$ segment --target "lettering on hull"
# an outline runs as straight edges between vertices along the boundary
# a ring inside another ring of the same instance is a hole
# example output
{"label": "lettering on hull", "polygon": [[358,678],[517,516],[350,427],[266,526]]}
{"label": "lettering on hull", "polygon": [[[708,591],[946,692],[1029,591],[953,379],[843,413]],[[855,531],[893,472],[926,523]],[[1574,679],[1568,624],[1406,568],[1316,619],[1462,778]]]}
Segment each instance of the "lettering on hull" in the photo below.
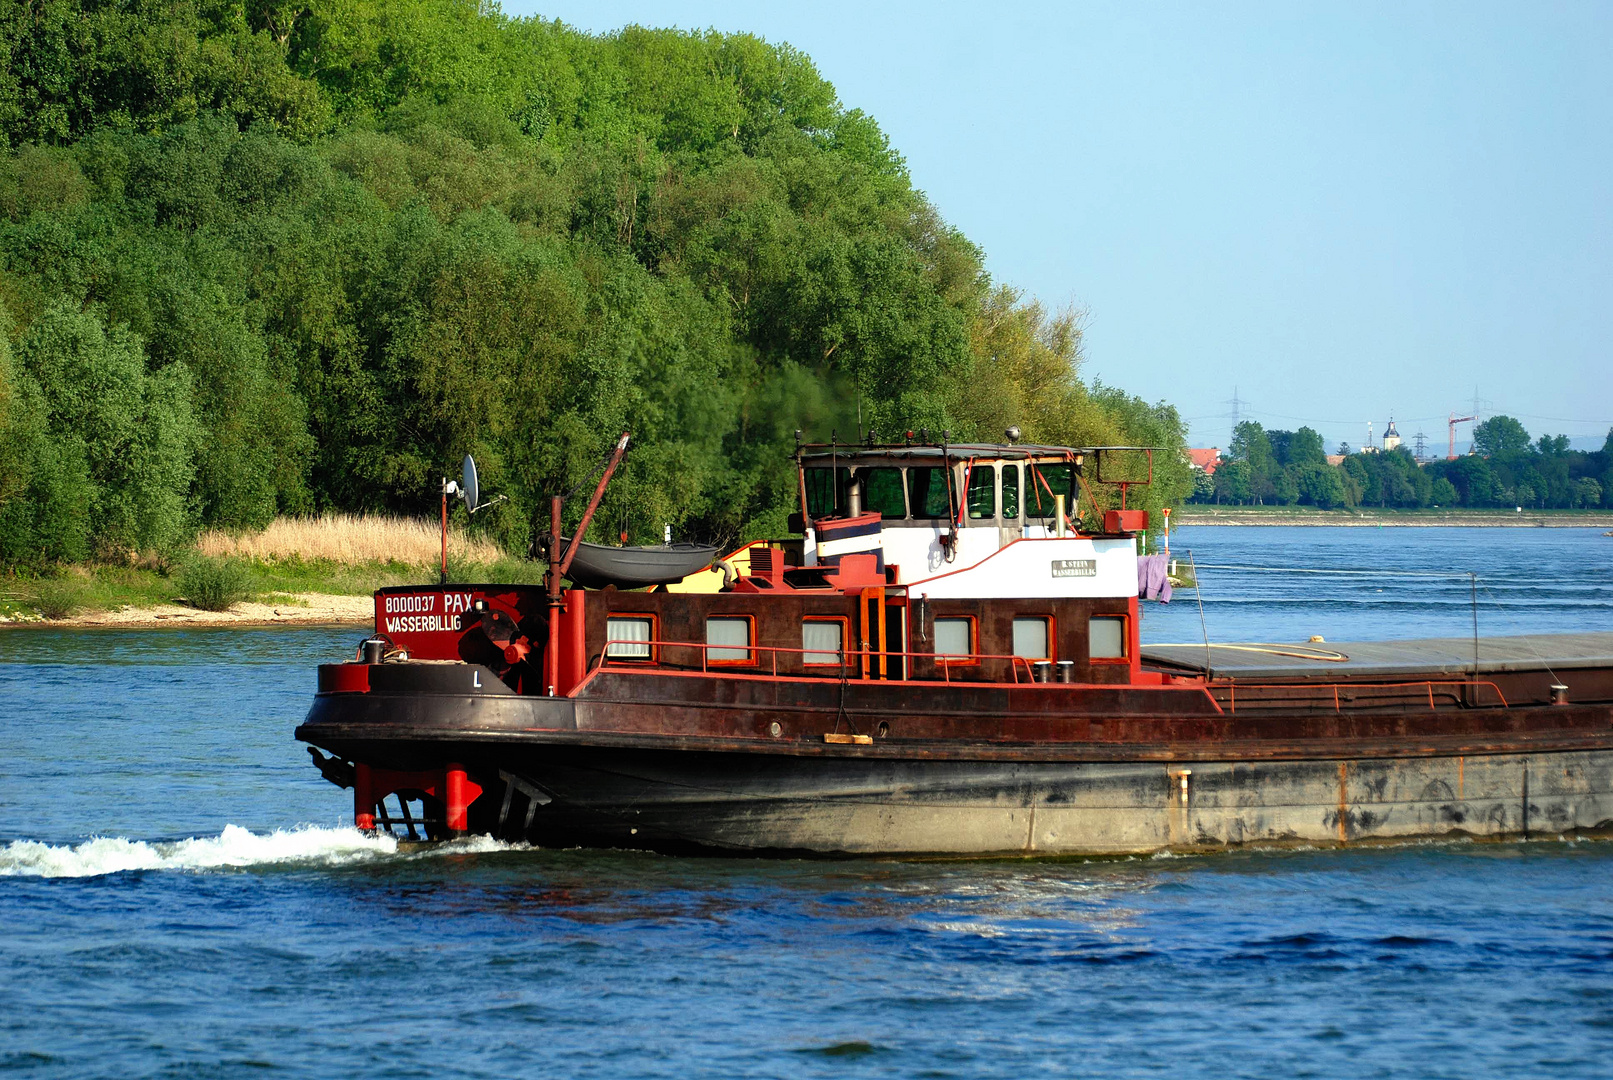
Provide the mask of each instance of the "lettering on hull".
{"label": "lettering on hull", "polygon": [[464,629],[461,615],[446,615],[396,616],[384,619],[384,629],[387,634],[430,632],[456,632]]}
{"label": "lettering on hull", "polygon": [[381,628],[389,635],[400,634],[442,632],[458,632],[465,629],[464,613],[471,611],[474,594],[470,592],[433,592],[385,596]]}

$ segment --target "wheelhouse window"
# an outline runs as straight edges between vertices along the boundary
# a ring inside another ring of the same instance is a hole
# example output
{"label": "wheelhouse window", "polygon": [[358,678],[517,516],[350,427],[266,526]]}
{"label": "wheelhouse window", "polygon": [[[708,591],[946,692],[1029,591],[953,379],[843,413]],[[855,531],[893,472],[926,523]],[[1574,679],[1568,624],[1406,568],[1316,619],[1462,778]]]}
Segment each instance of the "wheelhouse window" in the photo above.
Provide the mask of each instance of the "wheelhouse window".
{"label": "wheelhouse window", "polygon": [[1126,618],[1122,616],[1092,616],[1089,621],[1089,657],[1093,660],[1124,660],[1126,656]]}
{"label": "wheelhouse window", "polygon": [[803,620],[802,631],[803,665],[810,667],[841,667],[846,634],[847,620],[843,617],[808,617]]}
{"label": "wheelhouse window", "polygon": [[944,469],[939,467],[910,468],[908,477],[911,497],[912,518],[934,518],[951,519],[951,509],[948,494],[948,484]]}
{"label": "wheelhouse window", "polygon": [[1053,516],[1055,509],[1055,495],[1066,495],[1067,513],[1074,504],[1075,475],[1073,464],[1032,464],[1028,471],[1025,504],[1027,516],[1044,518]]}
{"label": "wheelhouse window", "polygon": [[1052,659],[1051,650],[1050,619],[1046,617],[1017,617],[1013,620],[1012,631],[1013,655],[1029,659]]}
{"label": "wheelhouse window", "polygon": [[934,619],[933,635],[934,639],[934,652],[938,661],[955,664],[962,663],[975,663],[975,618],[968,616],[939,616]]}
{"label": "wheelhouse window", "polygon": [[713,663],[743,664],[751,662],[752,656],[753,623],[749,616],[710,616],[706,621],[707,659]]}
{"label": "wheelhouse window", "polygon": [[1020,466],[1016,463],[1002,465],[1001,476],[1001,511],[1004,523],[1018,520],[1020,513]]}
{"label": "wheelhouse window", "polygon": [[849,478],[849,470],[845,468],[834,469],[826,466],[806,468],[804,472],[808,514],[814,518],[838,516],[845,502],[844,494]]}
{"label": "wheelhouse window", "polygon": [[651,644],[654,640],[654,616],[612,616],[606,620],[606,656],[611,659],[650,661],[653,657]]}
{"label": "wheelhouse window", "polygon": [[901,470],[896,468],[870,468],[861,472],[864,488],[864,511],[880,512],[882,519],[901,518],[906,514],[905,499]]}
{"label": "wheelhouse window", "polygon": [[996,512],[995,502],[996,470],[988,463],[977,462],[970,469],[967,487],[966,505],[970,519],[984,519],[994,517]]}

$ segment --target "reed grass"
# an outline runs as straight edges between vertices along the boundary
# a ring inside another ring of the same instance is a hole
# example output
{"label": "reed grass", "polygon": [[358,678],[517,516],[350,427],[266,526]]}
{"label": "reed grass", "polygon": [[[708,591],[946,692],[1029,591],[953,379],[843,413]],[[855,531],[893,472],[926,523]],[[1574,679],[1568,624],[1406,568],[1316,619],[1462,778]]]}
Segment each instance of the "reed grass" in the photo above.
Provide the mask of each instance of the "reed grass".
{"label": "reed grass", "polygon": [[[328,514],[318,517],[282,517],[257,534],[235,534],[214,530],[197,537],[196,550],[212,558],[245,558],[267,563],[294,560],[350,565],[399,563],[414,566],[436,566],[442,559],[439,521],[379,515]],[[487,564],[496,563],[504,554],[489,540],[467,537],[461,529],[449,529],[449,562]]]}

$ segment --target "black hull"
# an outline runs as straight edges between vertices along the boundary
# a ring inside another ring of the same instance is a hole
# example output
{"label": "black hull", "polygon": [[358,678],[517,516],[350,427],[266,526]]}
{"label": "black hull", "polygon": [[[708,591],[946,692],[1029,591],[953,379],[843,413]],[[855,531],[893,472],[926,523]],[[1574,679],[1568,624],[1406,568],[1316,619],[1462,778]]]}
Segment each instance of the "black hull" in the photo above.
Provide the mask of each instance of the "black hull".
{"label": "black hull", "polygon": [[[579,706],[587,726],[588,702],[507,695],[323,695],[297,736],[344,758],[394,770],[429,769],[458,762],[485,790],[469,809],[469,830],[550,847],[604,847],[756,855],[1092,855],[1216,849],[1248,844],[1351,844],[1466,835],[1490,838],[1605,833],[1613,826],[1613,746],[1606,734],[1578,732],[1479,746],[1471,740],[1410,740],[1398,746],[1289,748],[1285,755],[1270,745],[1180,747],[833,745],[578,730]],[[1571,710],[1545,708],[1534,712],[1565,718]]]}

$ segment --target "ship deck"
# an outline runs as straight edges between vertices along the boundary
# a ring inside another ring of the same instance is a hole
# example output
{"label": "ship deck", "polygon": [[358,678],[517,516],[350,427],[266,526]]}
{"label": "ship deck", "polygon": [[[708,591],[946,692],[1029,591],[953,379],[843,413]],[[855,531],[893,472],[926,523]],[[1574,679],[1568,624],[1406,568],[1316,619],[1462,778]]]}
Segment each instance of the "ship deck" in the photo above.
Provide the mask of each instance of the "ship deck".
{"label": "ship deck", "polygon": [[1144,644],[1141,651],[1144,666],[1173,673],[1207,675],[1214,679],[1253,680],[1322,680],[1330,682],[1377,679],[1472,675],[1476,668],[1479,675],[1548,671],[1554,672],[1613,669],[1613,632],[1506,636],[1478,638],[1476,665],[1474,638],[1435,638],[1369,642],[1237,643],[1200,643]]}

